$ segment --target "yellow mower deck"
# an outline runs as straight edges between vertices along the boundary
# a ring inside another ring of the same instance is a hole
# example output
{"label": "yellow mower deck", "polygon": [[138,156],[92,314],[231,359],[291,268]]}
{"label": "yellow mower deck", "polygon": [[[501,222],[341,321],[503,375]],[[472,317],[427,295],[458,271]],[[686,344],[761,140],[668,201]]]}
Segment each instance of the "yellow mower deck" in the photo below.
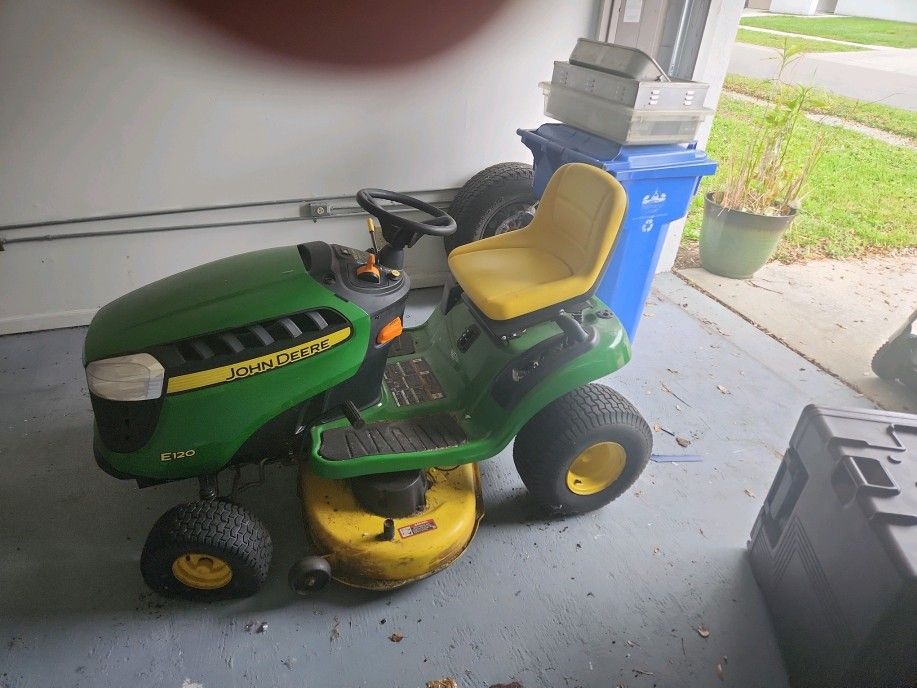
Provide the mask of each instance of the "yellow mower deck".
{"label": "yellow mower deck", "polygon": [[464,552],[474,535],[483,512],[479,475],[476,464],[465,464],[449,470],[429,469],[427,474],[433,482],[426,495],[427,505],[423,512],[407,517],[394,519],[394,540],[381,540],[384,517],[369,513],[357,502],[347,481],[325,479],[314,474],[305,466],[300,472],[300,489],[307,528],[318,553],[330,562],[333,578],[347,585],[370,589],[391,589],[429,576],[447,567]]}

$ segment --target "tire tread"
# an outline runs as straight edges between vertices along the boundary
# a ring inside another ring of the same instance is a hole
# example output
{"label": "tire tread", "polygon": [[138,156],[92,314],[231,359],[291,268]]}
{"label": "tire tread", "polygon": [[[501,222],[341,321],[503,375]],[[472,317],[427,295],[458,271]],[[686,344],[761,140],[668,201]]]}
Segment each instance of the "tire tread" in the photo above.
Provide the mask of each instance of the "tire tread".
{"label": "tire tread", "polygon": [[[222,500],[208,500],[177,505],[161,516],[154,525],[146,541],[141,559],[141,570],[148,583],[157,590],[157,581],[161,573],[158,568],[156,553],[164,549],[185,548],[192,551],[197,545],[231,553],[240,559],[253,577],[253,582],[258,588],[266,580],[273,550],[272,542],[268,531],[260,520],[238,504]],[[204,597],[193,593],[188,596]],[[220,597],[219,593],[214,593],[212,597]]]}
{"label": "tire tread", "polygon": [[[652,447],[652,431],[637,409],[619,393],[604,385],[592,383],[576,389],[555,400],[530,419],[517,436],[514,447],[514,460],[525,485],[535,498],[546,504],[551,502],[553,474],[541,469],[540,465],[531,461],[530,457],[561,454],[576,446],[578,438],[594,430],[607,426],[622,425],[637,429],[647,447]],[[616,483],[614,493],[610,501],[626,491],[637,479],[649,460],[649,450],[644,456],[636,457],[638,462],[629,472],[629,477]]]}
{"label": "tire tread", "polygon": [[449,213],[456,221],[459,229],[452,235],[445,238],[447,252],[478,237],[473,236],[479,228],[481,218],[485,217],[499,199],[489,198],[494,189],[515,181],[525,181],[530,185],[533,177],[533,168],[530,164],[518,162],[503,162],[488,167],[471,177],[455,196],[449,208]]}

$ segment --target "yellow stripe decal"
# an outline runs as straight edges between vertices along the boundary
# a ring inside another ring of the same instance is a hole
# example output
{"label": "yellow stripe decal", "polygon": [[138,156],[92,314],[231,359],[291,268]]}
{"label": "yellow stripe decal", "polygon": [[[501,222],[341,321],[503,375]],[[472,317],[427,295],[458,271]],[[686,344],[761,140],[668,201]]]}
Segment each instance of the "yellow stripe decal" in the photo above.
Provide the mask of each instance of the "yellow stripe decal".
{"label": "yellow stripe decal", "polygon": [[203,371],[176,376],[169,379],[166,393],[176,393],[246,378],[293,363],[323,352],[348,339],[352,328],[346,327],[326,336],[269,354],[224,366]]}

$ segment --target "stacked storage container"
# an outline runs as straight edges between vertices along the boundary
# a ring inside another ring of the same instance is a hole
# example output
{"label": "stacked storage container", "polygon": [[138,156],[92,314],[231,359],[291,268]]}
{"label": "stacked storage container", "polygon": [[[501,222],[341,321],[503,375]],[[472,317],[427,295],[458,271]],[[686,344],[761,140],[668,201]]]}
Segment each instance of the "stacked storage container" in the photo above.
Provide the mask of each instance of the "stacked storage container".
{"label": "stacked storage container", "polygon": [[565,123],[621,144],[657,144],[691,142],[696,136],[698,127],[713,111],[702,106],[708,85],[690,81],[671,80],[650,56],[637,49],[580,38],[568,62],[555,62],[552,82],[541,84],[545,94],[545,114]]}

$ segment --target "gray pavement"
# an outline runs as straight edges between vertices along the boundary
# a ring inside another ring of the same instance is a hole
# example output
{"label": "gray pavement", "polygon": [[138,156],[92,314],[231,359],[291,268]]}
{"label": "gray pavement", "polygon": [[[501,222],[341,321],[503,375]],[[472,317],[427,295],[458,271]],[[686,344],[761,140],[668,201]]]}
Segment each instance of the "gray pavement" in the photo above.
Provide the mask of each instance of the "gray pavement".
{"label": "gray pavement", "polygon": [[678,272],[687,280],[819,365],[842,379],[870,399],[889,410],[917,413],[917,397],[901,385],[880,379],[871,371],[870,362],[876,350],[910,315],[917,306],[917,258],[903,256],[868,257],[857,261],[822,260],[789,265],[774,262],[765,266],[751,280],[737,280],[716,276],[700,268],[683,269]]}
{"label": "gray pavement", "polygon": [[[886,105],[917,111],[917,50],[890,49],[832,53],[807,53],[794,62],[783,74],[787,82],[818,86],[828,91],[868,102],[880,102]],[[774,78],[779,65],[778,53],[775,49],[736,42],[734,46],[728,69],[729,73],[760,78]]]}

